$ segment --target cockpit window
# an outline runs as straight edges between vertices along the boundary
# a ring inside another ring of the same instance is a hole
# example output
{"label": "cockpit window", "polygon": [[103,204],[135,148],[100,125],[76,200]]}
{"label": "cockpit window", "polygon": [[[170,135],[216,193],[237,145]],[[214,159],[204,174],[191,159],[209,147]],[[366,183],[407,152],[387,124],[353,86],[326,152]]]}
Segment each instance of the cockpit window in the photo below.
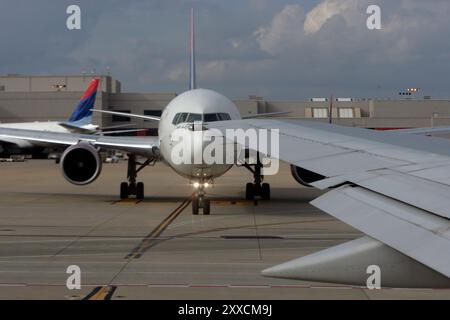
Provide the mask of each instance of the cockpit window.
{"label": "cockpit window", "polygon": [[226,121],[231,120],[231,118],[229,114],[223,113],[219,113],[218,115],[220,120],[222,121]]}
{"label": "cockpit window", "polygon": [[186,122],[191,123],[193,123],[197,121],[202,121],[202,114],[198,114],[190,113],[186,121]]}
{"label": "cockpit window", "polygon": [[219,119],[218,114],[214,113],[210,114],[205,114],[204,117],[204,121],[207,122],[214,122],[219,121]]}
{"label": "cockpit window", "polygon": [[188,113],[182,113],[179,118],[177,122],[177,124],[184,123],[185,123],[188,116]]}
{"label": "cockpit window", "polygon": [[173,125],[177,125],[178,123],[178,121],[181,115],[181,113],[177,113],[179,114],[176,114],[174,118],[172,123]]}

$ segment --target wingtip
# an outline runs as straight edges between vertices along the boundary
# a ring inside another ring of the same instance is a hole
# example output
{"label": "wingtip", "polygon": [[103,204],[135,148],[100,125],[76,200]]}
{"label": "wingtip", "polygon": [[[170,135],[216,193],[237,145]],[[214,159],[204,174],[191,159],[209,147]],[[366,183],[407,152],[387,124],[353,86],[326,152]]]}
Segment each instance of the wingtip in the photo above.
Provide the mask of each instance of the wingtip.
{"label": "wingtip", "polygon": [[261,275],[265,277],[276,278],[280,276],[278,272],[278,270],[275,265],[275,267],[271,267],[263,270],[261,271]]}
{"label": "wingtip", "polygon": [[284,263],[265,269],[260,274],[265,277],[275,278],[288,279],[295,279],[299,280],[303,278],[307,281],[307,276],[303,274],[303,268],[302,268],[304,260],[300,258],[295,260]]}

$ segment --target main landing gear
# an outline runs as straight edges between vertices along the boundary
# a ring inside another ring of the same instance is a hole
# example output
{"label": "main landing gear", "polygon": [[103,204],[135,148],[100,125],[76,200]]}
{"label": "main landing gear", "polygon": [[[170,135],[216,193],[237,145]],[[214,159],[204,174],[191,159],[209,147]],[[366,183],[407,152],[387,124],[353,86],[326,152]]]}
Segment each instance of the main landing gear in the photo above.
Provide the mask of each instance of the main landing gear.
{"label": "main landing gear", "polygon": [[247,163],[244,163],[243,166],[251,172],[253,173],[254,179],[254,183],[247,183],[246,188],[246,200],[254,200],[256,196],[260,196],[264,200],[271,200],[271,191],[269,183],[262,183],[264,178],[261,173],[262,165],[258,155],[256,164],[251,165]]}
{"label": "main landing gear", "polygon": [[144,200],[144,183],[140,182],[136,183],[137,174],[144,168],[152,163],[152,160],[148,159],[143,163],[136,162],[136,156],[132,154],[128,154],[128,171],[127,175],[128,179],[128,182],[122,182],[120,186],[120,199],[128,199],[130,195],[135,195],[137,200]]}
{"label": "main landing gear", "polygon": [[205,189],[208,185],[208,183],[195,183],[194,185],[196,189],[195,195],[193,200],[192,201],[192,211],[193,215],[198,215],[199,213],[199,209],[203,209],[203,215],[210,215],[210,199],[207,199]]}

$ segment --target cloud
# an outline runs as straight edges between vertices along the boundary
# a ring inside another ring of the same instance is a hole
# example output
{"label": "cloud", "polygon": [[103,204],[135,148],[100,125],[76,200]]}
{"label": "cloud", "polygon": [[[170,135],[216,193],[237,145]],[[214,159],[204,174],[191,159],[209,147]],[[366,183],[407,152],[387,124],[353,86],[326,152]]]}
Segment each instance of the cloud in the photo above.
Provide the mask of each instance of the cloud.
{"label": "cloud", "polygon": [[357,13],[357,12],[360,7],[361,2],[357,0],[327,0],[322,2],[314,8],[307,14],[306,19],[304,23],[304,29],[306,34],[310,34],[315,33],[320,30],[325,23],[331,18],[337,15],[343,16],[348,24],[353,25],[354,23],[354,19],[352,19]]}
{"label": "cloud", "polygon": [[[450,72],[450,67],[447,60],[450,54],[450,44],[442,37],[449,34],[450,26],[449,16],[450,2],[439,0],[432,3],[415,0],[403,0],[394,2],[385,0],[378,1],[382,11],[382,21],[383,29],[379,31],[368,30],[366,26],[367,15],[366,10],[372,2],[364,0],[324,0],[305,13],[302,6],[289,4],[275,14],[269,22],[255,29],[254,39],[261,51],[271,56],[276,61],[272,65],[274,69],[269,72],[273,85],[283,82],[286,90],[289,85],[291,92],[297,91],[312,96],[316,92],[340,91],[344,95],[350,95],[366,97],[376,94],[391,96],[405,86],[421,84],[423,88],[428,88],[430,94],[447,95],[444,85],[434,76],[437,71],[440,75]],[[381,86],[384,91],[373,90]]]}
{"label": "cloud", "polygon": [[305,13],[303,9],[300,5],[295,4],[285,6],[281,12],[275,15],[270,25],[266,27],[261,27],[254,32],[254,35],[261,50],[271,54],[275,54],[288,49],[293,46],[300,44],[303,36],[303,22],[305,18]]}
{"label": "cloud", "polygon": [[[425,1],[421,0],[376,0],[382,11],[382,31],[371,31],[366,28],[366,7],[374,2],[369,0],[307,0],[303,1],[283,0],[228,0],[138,0],[132,1],[110,0],[106,1],[74,0],[40,0],[38,5],[25,0],[3,0],[0,15],[0,41],[5,44],[0,51],[0,73],[73,74],[94,69],[104,73],[109,66],[113,76],[122,81],[124,91],[184,91],[187,83],[187,12],[192,5],[197,8],[197,60],[199,86],[217,90],[231,97],[244,97],[252,93],[271,99],[296,99],[333,93],[349,96],[389,95],[406,86],[420,86],[434,96],[447,97],[450,85],[450,42],[446,41],[450,36],[450,2],[446,0]],[[81,5],[83,29],[78,33],[65,29],[66,7],[75,3]]]}

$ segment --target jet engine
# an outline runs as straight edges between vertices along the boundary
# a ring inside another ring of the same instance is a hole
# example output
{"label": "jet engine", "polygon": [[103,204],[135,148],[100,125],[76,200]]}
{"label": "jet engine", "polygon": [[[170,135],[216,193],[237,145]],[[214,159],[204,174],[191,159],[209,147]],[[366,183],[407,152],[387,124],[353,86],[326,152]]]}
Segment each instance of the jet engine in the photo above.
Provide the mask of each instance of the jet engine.
{"label": "jet engine", "polygon": [[308,187],[312,187],[311,183],[325,179],[326,177],[308,170],[292,165],[291,166],[291,171],[292,175],[297,182],[302,185]]}
{"label": "jet engine", "polygon": [[89,143],[80,143],[67,148],[62,155],[60,162],[62,173],[66,180],[75,185],[86,185],[91,183],[96,180],[101,172],[102,166],[102,159],[97,149]]}

